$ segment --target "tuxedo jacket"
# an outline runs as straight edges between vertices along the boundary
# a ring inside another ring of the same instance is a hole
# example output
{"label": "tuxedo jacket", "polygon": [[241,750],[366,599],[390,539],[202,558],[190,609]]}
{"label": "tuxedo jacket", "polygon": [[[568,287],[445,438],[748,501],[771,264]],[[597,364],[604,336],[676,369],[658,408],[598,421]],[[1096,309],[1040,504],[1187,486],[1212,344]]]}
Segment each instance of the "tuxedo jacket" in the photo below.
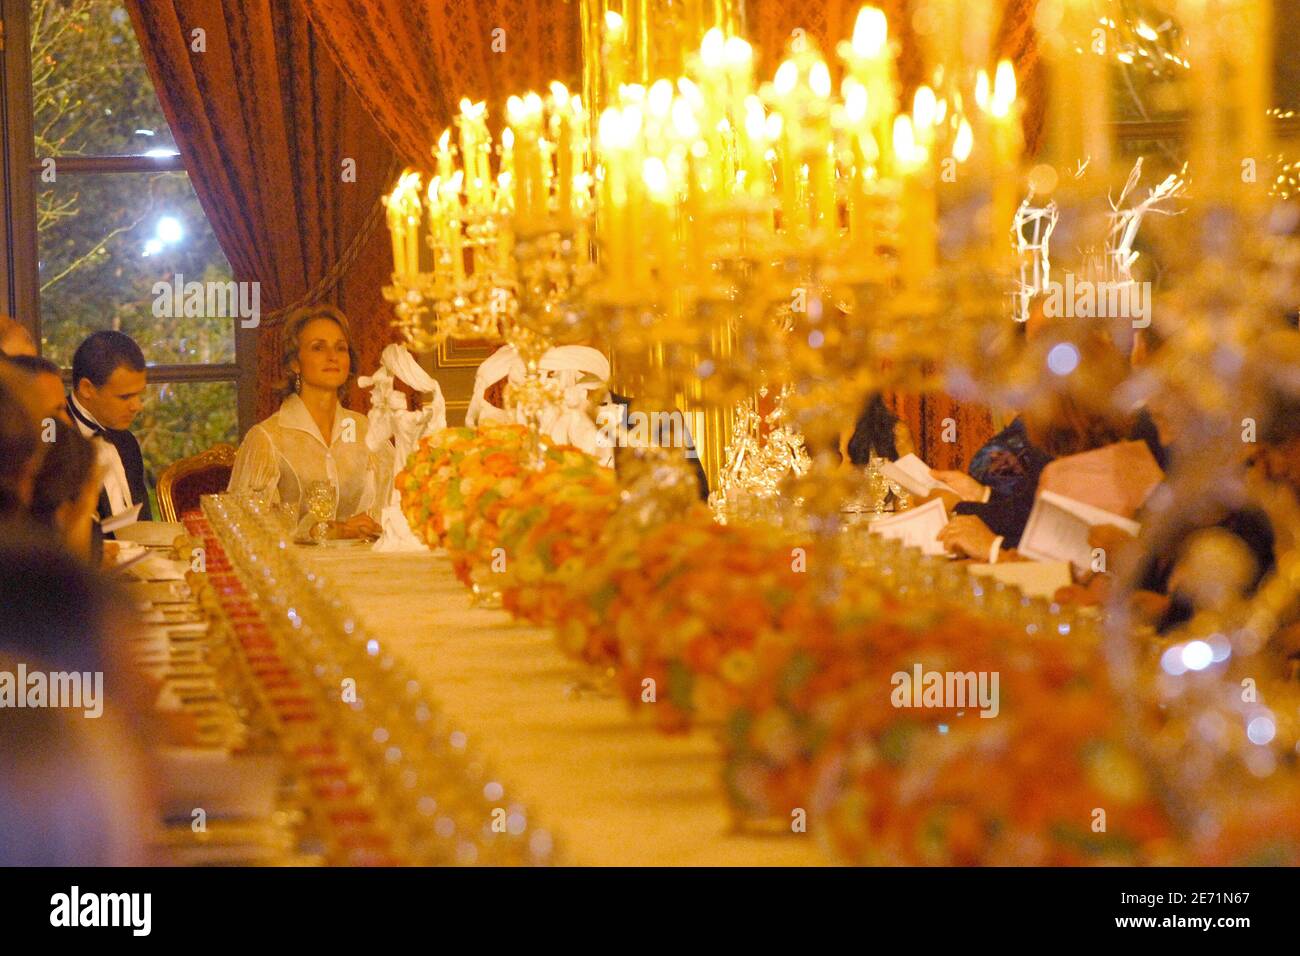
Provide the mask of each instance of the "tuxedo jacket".
{"label": "tuxedo jacket", "polygon": [[[708,501],[709,489],[707,474],[695,450],[692,436],[686,431],[686,446],[682,451],[683,457],[691,464],[696,476],[699,496],[702,501]],[[621,406],[621,424],[626,428],[629,420],[629,414],[632,409],[633,399],[611,391],[608,398],[611,403]],[[622,448],[616,444],[614,451],[615,470],[617,470]],[[670,436],[659,434],[652,437],[656,443],[666,443]],[[663,428],[662,422],[660,426],[661,432]]]}
{"label": "tuxedo jacket", "polygon": [[[97,433],[115,447],[121,459],[127,479],[133,504],[142,504],[138,520],[145,521],[152,520],[142,454],[138,440],[130,431],[101,428]],[[112,512],[107,491],[101,489],[98,505],[98,513],[101,520],[110,517]],[[69,398],[67,404],[69,414],[74,421],[84,421]]]}

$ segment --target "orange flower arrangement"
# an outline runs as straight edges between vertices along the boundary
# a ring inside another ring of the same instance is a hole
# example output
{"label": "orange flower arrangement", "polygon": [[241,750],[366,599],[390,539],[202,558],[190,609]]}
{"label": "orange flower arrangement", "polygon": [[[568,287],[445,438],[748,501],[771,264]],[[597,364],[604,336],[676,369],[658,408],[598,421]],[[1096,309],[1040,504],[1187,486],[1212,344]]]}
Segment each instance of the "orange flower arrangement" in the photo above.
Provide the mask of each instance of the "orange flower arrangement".
{"label": "orange flower arrangement", "polygon": [[[819,630],[802,630],[784,660],[755,680],[749,699],[733,713],[728,725],[726,781],[730,798],[741,813],[782,816],[804,808],[838,856],[855,863],[1052,865],[1165,861],[1172,848],[1173,827],[1156,799],[1146,772],[1124,744],[1097,649],[1057,636],[1030,638],[1004,623],[977,618],[961,608],[905,606],[869,581],[855,580],[841,605]],[[998,676],[992,706],[938,699],[923,707],[899,706],[899,690],[918,673]]]}
{"label": "orange flower arrangement", "polygon": [[645,707],[645,680],[654,680],[653,717],[660,728],[669,732],[687,729],[695,720],[720,721],[739,702],[757,670],[757,655],[779,635],[782,619],[791,604],[806,599],[808,575],[802,572],[789,544],[774,529],[713,523],[702,509],[677,522],[652,531],[640,544],[634,564],[622,555],[613,554],[610,581],[596,589],[604,608],[600,617],[589,621],[585,643],[569,637],[565,643],[581,644],[589,655],[595,648],[611,651],[619,669],[619,685],[633,707]]}
{"label": "orange flower arrangement", "polygon": [[475,429],[461,427],[445,428],[423,439],[394,480],[400,495],[403,512],[413,532],[432,548],[445,547],[443,519],[446,487],[454,476],[460,459],[478,446],[479,434]]}
{"label": "orange flower arrangement", "polygon": [[529,432],[525,426],[513,424],[488,424],[480,427],[475,445],[456,461],[454,473],[447,483],[444,495],[444,514],[445,544],[451,557],[454,573],[467,586],[472,586],[475,569],[481,556],[490,554],[496,531],[496,522],[506,502],[520,491],[528,474]]}
{"label": "orange flower arrangement", "polygon": [[562,447],[548,450],[546,468],[527,475],[519,492],[502,502],[498,535],[491,541],[480,541],[480,551],[499,545],[505,555],[499,584],[505,609],[535,624],[555,623],[565,602],[566,587],[578,578],[618,503],[616,480],[613,471],[598,464],[594,458],[574,448]]}

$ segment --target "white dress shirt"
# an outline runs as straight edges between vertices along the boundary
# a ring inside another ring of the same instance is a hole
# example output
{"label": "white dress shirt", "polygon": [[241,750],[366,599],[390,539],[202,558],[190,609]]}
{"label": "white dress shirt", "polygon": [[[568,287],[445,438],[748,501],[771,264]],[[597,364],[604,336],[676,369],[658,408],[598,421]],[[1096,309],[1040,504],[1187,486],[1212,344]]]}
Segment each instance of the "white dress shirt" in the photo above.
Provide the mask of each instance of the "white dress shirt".
{"label": "white dress shirt", "polygon": [[87,425],[86,420],[101,429],[105,427],[71,394],[71,400],[80,417],[74,416],[74,420],[83,436],[93,441],[96,447],[98,459],[103,475],[102,489],[107,492],[112,514],[117,515],[133,507],[133,502],[130,487],[120,455],[115,446],[96,432],[95,427]]}
{"label": "white dress shirt", "polygon": [[392,478],[393,450],[390,441],[373,451],[367,447],[367,417],[336,405],[330,442],[326,444],[304,401],[296,394],[285,399],[278,411],[249,430],[239,448],[228,487],[230,491],[256,490],[266,492],[272,502],[297,505],[301,514],[302,500],[310,483],[325,480],[336,489],[336,519],[343,520],[363,512],[377,518],[384,502],[377,500],[377,490]]}

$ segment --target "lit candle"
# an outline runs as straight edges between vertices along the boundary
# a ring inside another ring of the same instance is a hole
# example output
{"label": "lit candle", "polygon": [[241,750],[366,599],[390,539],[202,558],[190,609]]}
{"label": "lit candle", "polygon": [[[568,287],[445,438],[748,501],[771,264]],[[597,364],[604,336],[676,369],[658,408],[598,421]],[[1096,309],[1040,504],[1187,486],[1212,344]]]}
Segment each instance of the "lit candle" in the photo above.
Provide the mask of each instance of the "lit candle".
{"label": "lit candle", "polygon": [[604,60],[608,67],[608,79],[606,103],[616,102],[621,85],[628,81],[629,59],[628,41],[626,25],[623,16],[614,11],[605,11]]}
{"label": "lit candle", "polygon": [[650,268],[652,261],[658,264],[662,283],[674,248],[670,234],[670,207],[672,200],[671,184],[666,165],[657,157],[648,157],[643,162],[641,174],[646,195],[649,200],[647,238],[652,255],[641,254],[634,257],[635,276],[633,284],[643,288],[650,288]]}
{"label": "lit candle", "polygon": [[404,253],[402,247],[402,228],[401,221],[402,217],[398,200],[401,181],[385,199],[386,207],[386,216],[392,244],[393,268],[395,274],[401,274],[404,269]]}
{"label": "lit candle", "polygon": [[801,143],[796,121],[796,109],[793,99],[793,93],[798,80],[798,69],[794,60],[785,60],[778,69],[772,85],[780,108],[771,115],[776,118],[774,125],[779,133],[780,188],[783,231],[792,238],[803,231],[805,216],[801,207],[799,182],[800,166],[798,155]]}
{"label": "lit candle", "polygon": [[991,96],[990,107],[994,152],[994,174],[991,230],[995,248],[1001,249],[1005,245],[1004,238],[1012,226],[1015,214],[1020,202],[1020,160],[1023,143],[1017,106],[1015,73],[1010,61],[1004,59],[998,64]]}
{"label": "lit candle", "polygon": [[465,279],[464,262],[464,252],[462,228],[462,206],[460,198],[464,180],[464,170],[457,170],[451,178],[450,182],[445,185],[443,195],[446,211],[448,235],[453,279],[458,283]]}
{"label": "lit candle", "polygon": [[754,198],[763,198],[769,193],[771,174],[766,157],[768,146],[766,134],[766,114],[758,97],[751,94],[745,99],[744,108],[743,138],[741,147],[745,174],[745,186],[747,194]]}
{"label": "lit candle", "polygon": [[900,270],[905,282],[915,285],[925,280],[935,269],[937,260],[937,208],[933,171],[926,151],[916,144],[912,119],[904,113],[895,118],[893,133],[893,146],[897,167],[903,178],[902,207],[899,241]]}
{"label": "lit candle", "polygon": [[429,184],[426,195],[428,215],[428,241],[433,254],[433,270],[435,279],[446,279],[446,268],[440,253],[446,242],[445,219],[441,193],[442,182],[438,176],[433,176]]}
{"label": "lit candle", "polygon": [[450,150],[450,128],[445,128],[439,139],[437,149],[438,176],[442,183],[448,183],[452,175],[452,158]]}
{"label": "lit candle", "polygon": [[570,95],[563,84],[555,82],[551,84],[552,104],[552,135],[556,141],[557,157],[556,173],[557,179],[557,213],[562,220],[567,222],[572,214],[572,192],[574,171],[573,152],[573,118],[574,110]]}
{"label": "lit candle", "polygon": [[814,113],[815,126],[811,133],[812,150],[809,159],[809,181],[810,197],[818,228],[827,231],[833,236],[838,233],[839,221],[836,193],[836,168],[833,137],[827,120],[829,113],[829,99],[832,87],[829,70],[825,62],[819,61],[813,64],[809,74],[809,88],[819,102]]}
{"label": "lit candle", "polygon": [[880,174],[885,175],[888,171],[886,167],[892,159],[889,148],[893,121],[898,109],[897,102],[898,95],[888,34],[888,22],[883,11],[866,5],[860,11],[856,19],[851,41],[840,43],[838,52],[849,68],[850,73],[865,89],[869,111],[868,122],[872,139],[879,149]]}
{"label": "lit candle", "polygon": [[867,124],[868,107],[866,87],[856,77],[848,76],[842,82],[842,94],[844,102],[844,119],[852,151],[852,168],[849,183],[849,236],[855,245],[868,243],[868,234],[866,177],[869,163],[875,162],[876,155],[868,156],[868,151],[874,151],[876,147]]}
{"label": "lit candle", "polygon": [[603,178],[601,186],[601,201],[598,211],[601,221],[601,261],[606,275],[612,284],[616,285],[627,278],[623,271],[626,264],[625,248],[626,243],[625,226],[627,196],[625,158],[623,154],[623,131],[621,111],[616,107],[609,107],[601,115],[597,133],[603,167]]}

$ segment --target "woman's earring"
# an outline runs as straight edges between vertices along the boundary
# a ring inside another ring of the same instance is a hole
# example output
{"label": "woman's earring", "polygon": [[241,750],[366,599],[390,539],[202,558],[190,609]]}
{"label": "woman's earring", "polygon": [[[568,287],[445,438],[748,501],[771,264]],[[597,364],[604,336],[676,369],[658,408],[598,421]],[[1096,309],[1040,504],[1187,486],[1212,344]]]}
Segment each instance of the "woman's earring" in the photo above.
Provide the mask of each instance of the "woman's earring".
{"label": "woman's earring", "polygon": [[301,376],[299,372],[295,372],[295,379],[294,388],[296,394],[301,394]]}

